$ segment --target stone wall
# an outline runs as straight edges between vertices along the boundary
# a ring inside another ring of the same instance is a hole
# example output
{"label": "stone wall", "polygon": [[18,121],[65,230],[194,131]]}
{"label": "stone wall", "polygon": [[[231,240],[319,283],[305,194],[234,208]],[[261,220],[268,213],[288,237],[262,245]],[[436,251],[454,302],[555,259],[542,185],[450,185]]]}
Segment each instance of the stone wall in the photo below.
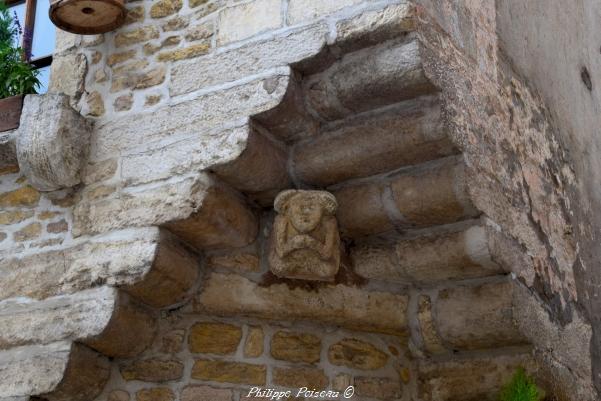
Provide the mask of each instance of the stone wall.
{"label": "stone wall", "polygon": [[[572,164],[541,98],[517,76],[498,50],[494,2],[422,1],[419,7],[405,1],[303,0],[203,1],[199,0],[129,1],[127,24],[112,33],[85,37],[59,32],[50,89],[70,96],[71,105],[94,123],[82,183],[74,188],[41,193],[33,189],[13,164],[0,177],[0,274],[0,318],[20,311],[21,318],[0,328],[0,371],[18,384],[0,383],[0,393],[41,395],[51,400],[88,400],[76,378],[55,368],[58,383],[37,383],[38,371],[23,369],[32,354],[81,364],[103,374],[82,375],[91,390],[103,389],[98,401],[242,400],[252,385],[292,389],[303,385],[340,390],[354,384],[357,399],[445,401],[462,398],[491,400],[520,364],[559,400],[593,400],[589,326],[582,317],[573,267],[579,255],[572,219],[576,206],[567,189],[576,184]],[[342,245],[341,269],[331,284],[279,279],[270,273],[266,261],[276,193],[289,188],[325,188],[336,196]],[[18,328],[35,315],[46,336]],[[88,307],[89,291],[99,291],[105,301]]]}

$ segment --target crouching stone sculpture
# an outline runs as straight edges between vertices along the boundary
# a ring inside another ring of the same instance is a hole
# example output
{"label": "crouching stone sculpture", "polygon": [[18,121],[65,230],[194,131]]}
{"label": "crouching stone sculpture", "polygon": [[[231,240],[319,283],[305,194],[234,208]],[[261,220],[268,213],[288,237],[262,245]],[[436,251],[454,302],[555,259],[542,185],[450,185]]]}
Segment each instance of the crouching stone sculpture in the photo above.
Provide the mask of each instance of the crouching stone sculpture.
{"label": "crouching stone sculpture", "polygon": [[340,239],[336,219],[334,215],[337,205],[335,197],[330,193],[322,191],[286,190],[277,196],[274,203],[274,209],[278,213],[275,219],[270,244],[269,262],[271,271],[276,275],[280,277],[309,280],[332,281],[338,272],[340,261]]}
{"label": "crouching stone sculpture", "polygon": [[90,138],[91,124],[69,105],[69,98],[61,94],[46,94],[42,95],[29,95],[25,97],[16,145],[18,163],[21,171],[26,175],[31,185],[42,191],[51,191],[63,188],[75,186],[81,182],[81,175],[87,158]]}

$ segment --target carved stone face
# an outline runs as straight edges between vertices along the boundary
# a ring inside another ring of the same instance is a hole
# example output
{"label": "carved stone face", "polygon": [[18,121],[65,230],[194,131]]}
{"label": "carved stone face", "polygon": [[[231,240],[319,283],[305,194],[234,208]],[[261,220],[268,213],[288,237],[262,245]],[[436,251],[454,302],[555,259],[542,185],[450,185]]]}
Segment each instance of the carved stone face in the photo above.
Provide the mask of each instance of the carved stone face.
{"label": "carved stone face", "polygon": [[320,222],[323,216],[323,206],[310,197],[306,196],[299,196],[297,195],[290,200],[287,214],[293,226],[301,233],[307,233],[315,229]]}

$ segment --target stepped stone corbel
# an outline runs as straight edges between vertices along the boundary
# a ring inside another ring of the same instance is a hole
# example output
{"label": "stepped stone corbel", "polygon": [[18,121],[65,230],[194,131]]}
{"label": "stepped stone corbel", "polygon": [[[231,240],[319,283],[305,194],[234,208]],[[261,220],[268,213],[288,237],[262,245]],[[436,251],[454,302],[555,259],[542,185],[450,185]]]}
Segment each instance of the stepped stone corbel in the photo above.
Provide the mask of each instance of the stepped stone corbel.
{"label": "stepped stone corbel", "polygon": [[17,157],[20,170],[27,176],[31,185],[40,191],[51,191],[74,186],[81,182],[81,175],[88,153],[91,127],[91,123],[69,106],[69,97],[61,94],[45,94],[43,95],[29,95],[25,97],[20,124],[16,138],[16,145]]}

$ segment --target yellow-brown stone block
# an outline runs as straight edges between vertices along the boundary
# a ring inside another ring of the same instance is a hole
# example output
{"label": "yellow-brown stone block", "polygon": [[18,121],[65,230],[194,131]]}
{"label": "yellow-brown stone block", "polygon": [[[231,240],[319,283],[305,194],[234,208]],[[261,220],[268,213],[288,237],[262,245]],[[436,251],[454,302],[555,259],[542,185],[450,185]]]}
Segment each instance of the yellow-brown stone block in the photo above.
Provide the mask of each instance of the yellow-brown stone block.
{"label": "yellow-brown stone block", "polygon": [[6,225],[18,223],[32,217],[34,213],[31,211],[10,211],[6,212],[0,212],[0,225]]}
{"label": "yellow-brown stone block", "polygon": [[189,338],[189,348],[191,352],[197,353],[230,354],[235,352],[242,337],[242,331],[240,327],[228,324],[220,323],[197,323],[191,328]]}
{"label": "yellow-brown stone block", "polygon": [[169,360],[148,359],[144,360],[138,360],[120,368],[121,374],[124,379],[128,381],[135,380],[150,382],[161,382],[180,379],[182,377],[184,366],[179,360]]}
{"label": "yellow-brown stone block", "polygon": [[159,0],[152,5],[150,12],[150,16],[153,18],[160,18],[168,16],[174,14],[182,8],[183,4],[182,0]]}
{"label": "yellow-brown stone block", "polygon": [[207,264],[209,268],[214,269],[219,268],[223,268],[240,272],[256,272],[260,271],[259,259],[257,255],[249,253],[235,253],[237,254],[215,255],[209,257]]}
{"label": "yellow-brown stone block", "polygon": [[220,382],[235,383],[254,385],[265,385],[266,381],[266,366],[235,362],[203,360],[197,360],[193,367],[191,377],[194,379]]}
{"label": "yellow-brown stone block", "polygon": [[210,47],[210,43],[206,42],[197,44],[188,47],[159,53],[157,57],[159,61],[177,61],[181,60],[196,57],[208,53]]}
{"label": "yellow-brown stone block", "polygon": [[153,26],[145,26],[133,30],[122,32],[118,32],[115,36],[115,47],[122,47],[144,42],[151,39],[155,39],[159,37],[159,32],[157,28]]}
{"label": "yellow-brown stone block", "polygon": [[375,398],[385,400],[397,399],[401,397],[402,393],[401,383],[397,380],[386,378],[355,377],[354,383],[355,387],[355,392],[357,396],[364,397]]}
{"label": "yellow-brown stone block", "polygon": [[303,387],[307,387],[311,389],[323,390],[327,389],[329,381],[327,377],[321,369],[307,368],[279,368],[275,367],[273,373],[273,383],[276,385],[295,389]]}
{"label": "yellow-brown stone block", "polygon": [[261,356],[264,350],[264,334],[263,329],[259,326],[252,326],[249,327],[247,336],[244,347],[244,356],[248,358],[253,358]]}
{"label": "yellow-brown stone block", "polygon": [[348,338],[340,341],[335,344],[331,345],[328,351],[328,357],[331,363],[335,365],[365,370],[376,370],[386,365],[388,359],[388,355],[371,344],[357,339]]}
{"label": "yellow-brown stone block", "polygon": [[36,222],[37,223],[32,223],[28,225],[22,229],[14,233],[13,237],[15,241],[20,242],[26,241],[37,238],[41,233],[42,228],[41,224]]}
{"label": "yellow-brown stone block", "polygon": [[172,390],[168,388],[159,387],[157,388],[145,389],[141,390],[136,393],[136,401],[171,401],[175,400],[175,395]]}
{"label": "yellow-brown stone block", "polygon": [[111,66],[121,63],[135,57],[137,51],[133,50],[123,52],[117,53],[110,55],[107,59],[107,63],[110,67]]}
{"label": "yellow-brown stone block", "polygon": [[321,339],[313,334],[303,333],[295,333],[282,331],[278,331],[274,335],[271,342],[271,355],[276,359],[285,360],[293,362],[301,362],[314,363],[319,362],[320,358],[321,344]]}
{"label": "yellow-brown stone block", "polygon": [[0,207],[31,207],[37,205],[40,199],[40,193],[36,190],[30,186],[26,186],[13,191],[7,192],[0,195]]}

